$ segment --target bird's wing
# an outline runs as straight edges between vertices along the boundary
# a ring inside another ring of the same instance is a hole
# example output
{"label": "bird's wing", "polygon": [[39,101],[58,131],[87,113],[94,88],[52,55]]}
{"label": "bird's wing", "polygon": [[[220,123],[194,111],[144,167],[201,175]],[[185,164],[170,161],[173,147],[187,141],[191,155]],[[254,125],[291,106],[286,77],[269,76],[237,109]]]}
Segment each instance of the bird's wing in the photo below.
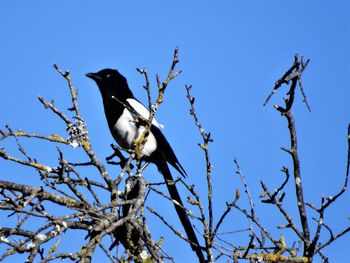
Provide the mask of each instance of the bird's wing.
{"label": "bird's wing", "polygon": [[157,150],[161,153],[165,160],[173,166],[181,175],[185,177],[187,176],[186,172],[179,162],[174,152],[169,143],[163,134],[160,129],[153,125],[152,124],[151,131],[152,133],[155,137],[157,141]]}
{"label": "bird's wing", "polygon": [[[163,155],[165,160],[173,166],[182,176],[186,177],[186,173],[184,169],[179,162],[174,152],[169,143],[161,131],[163,127],[162,125],[157,122],[155,118],[153,118],[152,122],[151,131],[154,136],[155,136],[157,143],[157,150]],[[131,99],[131,98],[126,100],[128,103],[138,114],[147,119],[149,118],[149,112],[145,106],[137,100],[133,98]]]}
{"label": "bird's wing", "polygon": [[[137,100],[133,98],[128,98],[130,99],[126,99],[126,100],[131,107],[141,116],[146,119],[148,119],[150,114],[148,110],[142,103]],[[153,117],[152,124],[155,126],[160,129],[162,129],[164,126],[158,123],[156,119],[154,118]]]}

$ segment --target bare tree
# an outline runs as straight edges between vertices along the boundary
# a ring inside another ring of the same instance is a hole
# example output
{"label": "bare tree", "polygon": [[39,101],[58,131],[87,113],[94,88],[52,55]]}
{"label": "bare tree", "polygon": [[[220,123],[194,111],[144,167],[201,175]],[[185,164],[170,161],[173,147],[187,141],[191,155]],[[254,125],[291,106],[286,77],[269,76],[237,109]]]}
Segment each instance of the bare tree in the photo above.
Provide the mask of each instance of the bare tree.
{"label": "bare tree", "polygon": [[[172,199],[158,187],[170,182],[148,183],[143,176],[139,160],[150,130],[152,120],[159,106],[164,100],[165,91],[172,79],[176,78],[181,72],[175,70],[178,60],[178,49],[176,48],[167,78],[163,81],[156,75],[158,95],[153,103],[149,78],[146,68],[136,69],[144,76],[150,114],[148,120],[139,116],[139,121],[145,123],[147,127],[139,140],[135,142],[135,150],[122,153],[122,149],[112,145],[113,153],[105,163],[94,151],[89,137],[84,119],[79,110],[78,93],[72,84],[70,72],[61,70],[57,65],[53,66],[67,82],[72,102],[68,112],[72,117],[44,98],[39,96],[39,101],[66,125],[67,135],[63,136],[55,134],[45,135],[13,129],[7,125],[0,133],[0,141],[5,142],[14,139],[18,147],[20,157],[10,154],[7,148],[0,148],[0,158],[18,165],[30,167],[37,173],[41,183],[35,187],[18,183],[20,178],[15,174],[12,181],[0,180],[0,201],[1,217],[10,216],[16,224],[0,227],[0,245],[7,251],[0,255],[0,262],[16,254],[26,254],[26,262],[40,261],[47,262],[57,259],[68,259],[81,262],[90,262],[98,247],[110,262],[161,262],[175,260],[162,247],[163,240],[154,240],[147,226],[147,217],[154,215],[170,229],[186,245],[191,245],[190,241],[150,204],[145,202],[145,193],[147,189],[174,203]],[[207,195],[199,195],[194,185],[188,185],[184,179],[178,178],[171,183],[183,186],[188,191],[188,207],[175,203],[187,212],[200,235],[201,249],[206,258],[203,262],[213,262],[223,258],[234,261],[247,260],[251,262],[312,262],[315,256],[320,256],[325,263],[329,261],[322,251],[336,240],[350,231],[350,226],[337,233],[325,222],[326,211],[346,192],[348,180],[350,161],[350,125],[347,132],[348,152],[344,185],[337,194],[327,198],[322,197],[320,206],[305,201],[303,185],[298,152],[297,134],[292,109],[295,102],[295,94],[299,86],[308,110],[311,110],[302,87],[302,75],[309,62],[295,56],[294,63],[277,82],[264,104],[284,85],[289,87],[283,106],[275,105],[276,110],[287,120],[290,139],[290,147],[281,149],[289,154],[293,162],[292,168],[281,167],[285,178],[278,188],[272,191],[266,183],[260,182],[262,188],[261,203],[274,207],[285,220],[279,227],[294,234],[295,241],[291,247],[287,245],[284,236],[274,237],[271,230],[272,226],[263,226],[255,209],[255,204],[238,161],[234,159],[234,167],[242,183],[242,190],[238,187],[222,214],[214,214],[213,199],[212,166],[209,153],[212,136],[204,130],[195,109],[195,99],[191,93],[191,86],[185,86],[191,114],[202,139],[199,145],[205,158]],[[224,222],[233,211],[244,216],[250,223],[242,228],[247,230],[247,244],[238,244],[234,241],[225,239],[219,233]],[[53,166],[39,161],[28,154],[21,142],[22,138],[49,142],[57,151],[58,162]],[[76,251],[57,252],[63,238],[69,232],[85,233],[85,238],[81,238],[80,248]],[[293,216],[284,206],[285,188],[286,184],[294,184],[295,193],[287,193],[294,196],[298,214]],[[85,154],[86,160],[79,162],[67,160],[65,156],[66,147],[81,148]],[[107,172],[109,167],[120,166],[120,172],[116,179]],[[100,180],[90,180],[86,174],[87,169],[98,172]],[[309,218],[308,210],[315,212],[319,218]],[[328,238],[320,239],[323,229],[328,233]],[[241,191],[245,193],[248,203],[242,202]],[[316,229],[312,235],[310,227]],[[103,201],[107,195],[109,202]]]}

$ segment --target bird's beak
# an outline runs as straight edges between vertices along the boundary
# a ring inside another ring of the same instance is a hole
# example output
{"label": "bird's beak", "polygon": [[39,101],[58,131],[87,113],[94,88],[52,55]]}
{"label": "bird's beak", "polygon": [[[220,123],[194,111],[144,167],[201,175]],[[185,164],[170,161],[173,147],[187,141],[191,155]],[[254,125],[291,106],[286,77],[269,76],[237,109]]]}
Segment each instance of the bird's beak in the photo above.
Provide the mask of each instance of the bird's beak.
{"label": "bird's beak", "polygon": [[99,81],[103,79],[98,75],[95,73],[88,73],[84,75],[86,75],[86,76],[94,80],[95,81]]}

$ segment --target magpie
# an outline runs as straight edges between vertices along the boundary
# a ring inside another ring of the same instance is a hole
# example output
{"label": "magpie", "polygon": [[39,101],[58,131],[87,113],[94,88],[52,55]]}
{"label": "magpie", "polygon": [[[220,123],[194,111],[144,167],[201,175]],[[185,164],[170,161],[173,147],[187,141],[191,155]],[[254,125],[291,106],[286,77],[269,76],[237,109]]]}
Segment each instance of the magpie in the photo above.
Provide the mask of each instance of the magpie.
{"label": "magpie", "polygon": [[[116,70],[107,68],[94,73],[88,73],[85,75],[95,81],[101,93],[106,117],[111,134],[117,143],[124,149],[134,149],[134,143],[144,132],[145,126],[136,121],[140,115],[147,120],[150,114],[147,108],[138,100],[134,96],[127,83],[127,79]],[[200,245],[186,211],[175,203],[183,205],[180,195],[173,181],[173,177],[170,171],[168,164],[172,166],[185,178],[187,174],[179,162],[173,150],[161,130],[162,126],[153,118],[147,141],[142,151],[142,160],[146,162],[155,164],[158,169],[163,176],[167,186],[170,196],[173,200],[176,211],[190,242],[192,250],[195,251],[200,262],[205,262],[203,254]]]}

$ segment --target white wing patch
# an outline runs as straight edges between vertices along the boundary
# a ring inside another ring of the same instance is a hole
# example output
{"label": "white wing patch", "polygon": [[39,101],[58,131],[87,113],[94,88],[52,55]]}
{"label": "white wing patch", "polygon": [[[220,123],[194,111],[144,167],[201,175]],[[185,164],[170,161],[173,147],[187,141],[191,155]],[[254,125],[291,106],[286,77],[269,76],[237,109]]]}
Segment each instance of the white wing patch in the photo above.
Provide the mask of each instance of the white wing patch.
{"label": "white wing patch", "polygon": [[[123,112],[115,124],[112,130],[112,134],[115,139],[120,146],[126,149],[132,149],[134,146],[134,141],[139,139],[142,134],[143,134],[145,127],[141,126],[137,127],[134,122],[134,118],[132,114],[125,108]],[[157,148],[157,141],[155,137],[152,132],[150,132],[146,143],[142,151],[142,156],[150,156]]]}
{"label": "white wing patch", "polygon": [[[143,118],[148,119],[150,114],[147,108],[142,104],[138,101],[134,99],[126,99],[126,100],[135,111],[143,117]],[[154,118],[153,117],[152,124],[155,126],[160,129],[164,128],[164,125],[158,123],[156,119]]]}

